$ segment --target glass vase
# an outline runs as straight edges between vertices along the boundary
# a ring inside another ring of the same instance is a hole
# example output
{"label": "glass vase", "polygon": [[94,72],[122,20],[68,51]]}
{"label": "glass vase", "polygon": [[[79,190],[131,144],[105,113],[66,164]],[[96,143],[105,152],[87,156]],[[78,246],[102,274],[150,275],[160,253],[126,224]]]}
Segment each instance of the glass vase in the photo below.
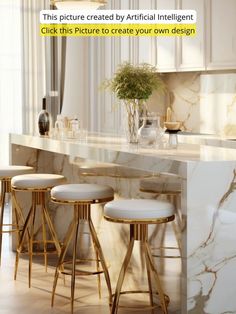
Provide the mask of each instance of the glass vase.
{"label": "glass vase", "polygon": [[125,101],[126,111],[126,127],[125,125],[126,136],[128,143],[135,144],[139,143],[138,142],[138,137],[139,121],[139,117],[140,101],[138,100],[127,100]]}

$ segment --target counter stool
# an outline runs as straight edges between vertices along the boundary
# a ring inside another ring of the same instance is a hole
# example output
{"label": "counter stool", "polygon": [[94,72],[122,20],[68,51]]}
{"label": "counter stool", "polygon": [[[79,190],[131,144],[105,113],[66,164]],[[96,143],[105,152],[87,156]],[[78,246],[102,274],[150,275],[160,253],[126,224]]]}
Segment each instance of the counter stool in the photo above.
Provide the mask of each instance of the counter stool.
{"label": "counter stool", "polygon": [[[94,184],[68,184],[66,185],[57,186],[52,189],[51,194],[52,201],[62,204],[69,204],[74,206],[74,216],[66,235],[65,239],[58,262],[55,274],[52,295],[52,306],[53,306],[58,277],[60,272],[63,274],[71,276],[71,311],[73,314],[74,301],[75,279],[75,275],[98,275],[98,282],[99,296],[101,296],[101,289],[100,274],[104,273],[105,278],[109,294],[109,300],[111,301],[112,297],[112,293],[110,279],[106,263],[93,223],[91,217],[91,204],[105,203],[113,199],[114,192],[112,188],[107,186]],[[81,220],[87,221],[93,244],[96,255],[96,259],[77,259],[77,244],[79,227]],[[96,270],[91,271],[87,271],[76,269],[76,265],[83,261],[95,261],[97,266]],[[73,247],[73,253],[72,260],[65,261],[65,256],[70,243],[73,237],[74,238]],[[68,270],[63,267],[66,265],[72,265],[72,270]]]}
{"label": "counter stool", "polygon": [[[161,173],[159,177],[144,179],[140,181],[140,192],[151,193],[156,194],[157,196],[161,195],[165,195],[170,202],[174,205],[175,211],[175,217],[176,219],[172,222],[171,226],[173,230],[177,244],[177,246],[164,246],[164,240],[166,232],[166,225],[164,225],[163,231],[161,239],[161,243],[160,247],[154,248],[153,247],[153,251],[157,250],[161,250],[161,252],[161,254],[153,253],[154,258],[155,257],[177,258],[181,258],[181,241],[179,235],[179,231],[181,228],[182,219],[181,218],[181,214],[178,210],[178,200],[181,194],[181,179],[177,175]],[[178,250],[180,253],[180,255],[176,254],[170,255],[167,254],[163,255],[162,250],[166,250],[164,249],[171,250]]]}
{"label": "counter stool", "polygon": [[[46,196],[53,186],[64,183],[65,179],[63,175],[49,174],[41,174],[38,173],[34,174],[29,174],[16,176],[12,178],[11,182],[12,194],[15,205],[17,205],[16,191],[29,192],[32,194],[32,205],[26,218],[23,228],[18,247],[16,252],[15,269],[14,279],[16,280],[19,260],[19,255],[22,253],[28,253],[29,257],[29,287],[31,287],[31,283],[32,261],[33,255],[43,255],[46,271],[47,269],[47,254],[60,254],[61,248],[46,205]],[[40,206],[41,222],[40,228],[35,233],[35,222],[38,206]],[[28,241],[28,251],[23,250],[24,242],[27,235]],[[41,228],[42,232],[42,240],[37,240],[35,239]],[[43,245],[43,251],[36,251],[34,247],[41,244]],[[55,250],[49,250],[48,244],[52,244],[55,246]],[[47,232],[51,233],[52,240],[47,239]]]}
{"label": "counter stool", "polygon": [[[1,209],[0,220],[0,264],[1,266],[1,262],[2,240],[2,234],[5,233],[12,233],[16,232],[18,241],[19,243],[19,237],[21,228],[19,224],[21,223],[23,226],[24,220],[23,215],[21,209],[17,206],[13,207],[13,210],[15,218],[14,222],[9,224],[3,224],[4,218],[5,199],[7,193],[11,193],[11,178],[14,176],[27,173],[32,173],[34,169],[32,167],[11,165],[12,166],[1,166],[0,169],[1,192],[0,209]],[[5,227],[8,227],[12,229],[5,230],[4,226]]]}
{"label": "counter stool", "polygon": [[[167,306],[169,302],[169,297],[163,292],[158,274],[155,267],[153,259],[148,242],[148,224],[159,224],[168,222],[174,220],[174,208],[171,203],[164,201],[145,199],[132,199],[128,200],[119,200],[110,202],[105,205],[104,212],[104,218],[109,221],[119,223],[130,224],[130,239],[126,255],[121,268],[112,305],[111,314],[117,313],[119,305],[119,299],[121,294],[138,293],[149,293],[150,306],[148,308],[152,310],[159,305],[153,303],[152,278],[155,280],[156,290],[160,300],[160,305],[164,313],[167,313]],[[126,272],[130,261],[134,245],[134,241],[141,241],[141,252],[145,254],[145,259],[147,274],[149,290],[145,292],[140,290],[132,291],[121,291]]]}

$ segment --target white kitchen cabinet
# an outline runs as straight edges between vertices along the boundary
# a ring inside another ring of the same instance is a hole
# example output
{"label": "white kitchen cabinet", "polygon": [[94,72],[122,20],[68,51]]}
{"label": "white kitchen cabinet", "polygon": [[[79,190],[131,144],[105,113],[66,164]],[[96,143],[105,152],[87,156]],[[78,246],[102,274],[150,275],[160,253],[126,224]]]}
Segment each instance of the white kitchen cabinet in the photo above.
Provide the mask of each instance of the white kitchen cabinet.
{"label": "white kitchen cabinet", "polygon": [[[157,59],[156,66],[159,72],[173,72],[177,70],[177,44],[176,37],[163,37],[159,36],[161,37],[156,37],[156,51]],[[170,10],[177,9],[178,0],[156,0],[155,7],[155,9],[160,10]]]}
{"label": "white kitchen cabinet", "polygon": [[[151,64],[155,66],[156,64],[156,42],[155,37],[141,36],[137,38],[138,42],[138,62],[141,63],[147,63]],[[139,0],[138,2],[138,6],[135,6],[135,9],[142,10],[151,10],[156,8],[152,5],[156,3],[152,0],[148,0],[142,1],[144,0]]]}
{"label": "white kitchen cabinet", "polygon": [[206,19],[207,39],[208,44],[207,55],[206,67],[208,70],[217,69],[236,69],[236,0],[206,0],[207,8],[206,6],[207,15]]}
{"label": "white kitchen cabinet", "polygon": [[205,42],[206,44],[205,37],[205,10],[204,6],[205,0],[179,0],[179,8],[185,10],[196,10],[197,13],[196,34],[194,37],[190,36],[185,36],[176,38],[178,42],[177,55],[178,60],[177,63],[177,71],[196,70],[205,70]]}

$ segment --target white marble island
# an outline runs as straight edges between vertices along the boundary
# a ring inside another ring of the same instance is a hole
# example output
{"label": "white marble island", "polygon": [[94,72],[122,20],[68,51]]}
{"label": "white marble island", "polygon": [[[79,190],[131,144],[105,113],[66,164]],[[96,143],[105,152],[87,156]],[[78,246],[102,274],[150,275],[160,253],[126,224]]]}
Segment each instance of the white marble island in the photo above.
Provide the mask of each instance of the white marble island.
{"label": "white marble island", "polygon": [[79,158],[89,159],[95,161],[112,163],[131,168],[148,171],[152,173],[165,172],[176,174],[182,178],[182,211],[185,223],[182,231],[183,259],[182,282],[181,313],[202,314],[206,313],[213,314],[236,313],[236,258],[236,195],[235,191],[236,183],[236,150],[216,147],[187,144],[180,144],[178,150],[141,149],[137,147],[129,147],[121,138],[113,138],[91,135],[86,143],[80,143],[74,140],[68,140],[62,141],[34,136],[12,134],[10,139],[12,150],[12,162],[34,165],[38,171],[51,171],[65,174],[73,183],[77,178],[77,170],[68,166]]}

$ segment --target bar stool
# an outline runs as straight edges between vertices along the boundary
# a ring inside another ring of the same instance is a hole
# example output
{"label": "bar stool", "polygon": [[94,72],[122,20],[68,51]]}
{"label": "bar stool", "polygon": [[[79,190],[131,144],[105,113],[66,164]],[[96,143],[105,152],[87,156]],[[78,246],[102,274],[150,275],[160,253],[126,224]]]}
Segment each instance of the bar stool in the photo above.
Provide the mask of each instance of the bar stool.
{"label": "bar stool", "polygon": [[[1,207],[0,224],[0,266],[1,264],[2,241],[2,234],[5,233],[12,233],[16,232],[18,241],[19,241],[19,237],[20,231],[21,229],[19,224],[21,223],[23,226],[24,220],[23,215],[21,209],[17,206],[16,206],[12,209],[14,213],[15,219],[14,223],[6,224],[3,223],[4,217],[5,200],[6,196],[7,193],[11,193],[11,178],[14,176],[27,173],[32,173],[34,169],[32,167],[24,166],[10,165],[12,166],[1,166],[0,169],[1,192],[0,209]],[[11,227],[11,229],[5,230],[2,229],[5,227]]]}
{"label": "bar stool", "polygon": [[[110,202],[105,205],[104,212],[104,218],[111,222],[130,224],[130,239],[126,255],[121,268],[112,305],[111,314],[117,313],[119,305],[119,299],[121,294],[138,293],[149,293],[150,306],[149,309],[153,309],[159,305],[153,303],[152,281],[152,277],[155,281],[158,295],[159,295],[160,303],[162,310],[165,314],[167,313],[167,306],[169,302],[169,297],[163,292],[158,274],[156,270],[148,242],[148,224],[159,224],[168,222],[174,220],[174,208],[171,203],[164,201],[145,199],[130,199],[128,200],[119,200]],[[145,292],[140,290],[130,291],[121,291],[126,272],[130,261],[134,245],[134,241],[140,241],[142,253],[144,253],[147,272],[149,290]]]}
{"label": "bar stool", "polygon": [[[13,199],[15,206],[18,204],[16,196],[16,191],[25,192],[30,192],[32,195],[32,205],[26,218],[23,228],[18,247],[16,252],[15,269],[14,279],[16,280],[19,260],[19,255],[22,253],[28,253],[29,257],[29,287],[31,287],[32,260],[34,255],[43,255],[46,271],[47,269],[47,258],[48,254],[60,254],[61,248],[46,205],[46,196],[53,186],[64,183],[65,179],[63,175],[49,174],[41,174],[37,173],[35,174],[29,174],[16,176],[12,178],[11,183]],[[38,206],[40,206],[41,224],[40,228],[35,233],[35,223]],[[28,241],[28,252],[23,251],[24,242],[27,235]],[[34,249],[34,245],[40,246],[41,243],[43,246],[43,251],[37,251]],[[42,231],[42,240],[36,240],[35,238],[41,229]],[[48,248],[48,244],[52,244],[55,246],[55,250],[50,251]],[[51,234],[52,240],[47,239],[47,227],[50,234]]]}
{"label": "bar stool", "polygon": [[[156,196],[162,195],[166,196],[168,201],[169,201],[174,205],[175,211],[175,220],[171,224],[175,237],[178,246],[164,246],[164,240],[166,232],[166,224],[164,226],[161,239],[161,243],[160,247],[154,248],[153,247],[153,251],[157,250],[161,250],[161,254],[153,253],[153,256],[157,257],[176,258],[181,258],[181,241],[179,235],[179,230],[180,232],[182,222],[181,213],[178,209],[178,201],[180,197],[181,193],[181,179],[176,175],[162,173],[158,176],[151,178],[140,180],[140,191],[142,192],[156,194]],[[178,250],[180,253],[180,255],[173,254],[173,255],[168,254],[164,255],[162,253],[162,249],[173,250]],[[153,238],[156,234],[156,232],[153,232]]]}
{"label": "bar stool", "polygon": [[[112,299],[112,293],[110,279],[106,263],[91,217],[91,204],[105,203],[113,199],[114,192],[112,188],[108,186],[93,184],[68,184],[66,185],[56,186],[51,191],[51,197],[53,202],[64,204],[70,204],[74,206],[74,216],[65,238],[55,273],[52,295],[52,301],[51,305],[53,306],[58,277],[60,272],[63,274],[71,276],[71,311],[73,314],[74,301],[75,279],[76,275],[98,275],[98,282],[99,296],[101,296],[101,289],[100,274],[104,273],[109,295],[110,302]],[[84,259],[77,259],[77,244],[79,227],[81,220],[87,221],[96,255],[96,259],[87,259],[84,261],[95,261],[97,266],[96,270],[90,271],[80,269],[76,269],[76,265],[80,263]],[[70,243],[72,239],[74,237],[72,260],[65,261],[65,256]],[[63,267],[67,265],[72,265],[72,270],[68,270]],[[101,263],[101,268],[99,267]]]}

